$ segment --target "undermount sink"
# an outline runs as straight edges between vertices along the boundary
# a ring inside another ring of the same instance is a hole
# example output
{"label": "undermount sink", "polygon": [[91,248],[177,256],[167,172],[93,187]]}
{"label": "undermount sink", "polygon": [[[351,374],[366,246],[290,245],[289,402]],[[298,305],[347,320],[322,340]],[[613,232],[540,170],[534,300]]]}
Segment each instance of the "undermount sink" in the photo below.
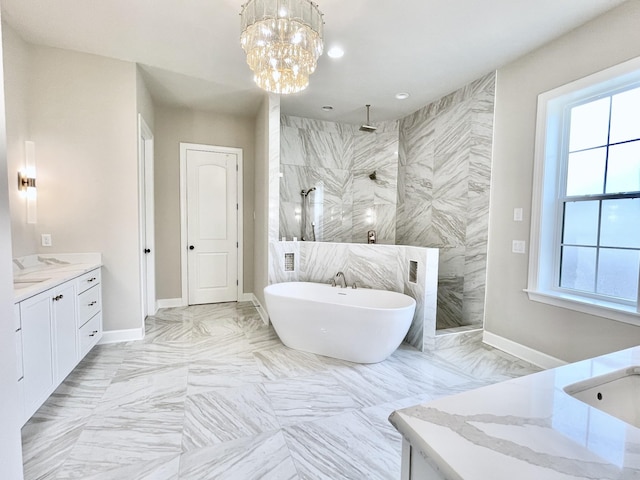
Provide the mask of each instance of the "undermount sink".
{"label": "undermount sink", "polygon": [[640,366],[631,366],[623,369],[575,383],[564,387],[564,391],[575,398],[593,407],[603,411],[619,419],[636,427],[640,428]]}

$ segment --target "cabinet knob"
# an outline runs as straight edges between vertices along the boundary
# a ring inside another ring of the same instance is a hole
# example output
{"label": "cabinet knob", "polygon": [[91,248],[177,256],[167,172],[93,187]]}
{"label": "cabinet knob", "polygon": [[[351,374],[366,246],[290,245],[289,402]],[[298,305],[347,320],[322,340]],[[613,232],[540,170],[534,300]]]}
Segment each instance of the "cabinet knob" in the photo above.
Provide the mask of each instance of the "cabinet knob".
{"label": "cabinet knob", "polygon": [[190,245],[189,248],[189,250],[194,250],[195,246],[194,248],[194,245]]}
{"label": "cabinet knob", "polygon": [[91,277],[93,278],[91,278],[86,281],[90,283],[96,280],[96,277]]}
{"label": "cabinet knob", "polygon": [[151,250],[147,248],[145,248],[144,251],[145,254],[147,254],[151,252]]}
{"label": "cabinet knob", "polygon": [[88,306],[94,306],[97,302],[98,301],[93,301],[89,303]]}
{"label": "cabinet knob", "polygon": [[99,331],[95,330],[90,334],[88,335],[91,337],[95,336],[98,332]]}
{"label": "cabinet knob", "polygon": [[62,299],[63,297],[63,295],[61,294],[59,295],[58,295],[52,298],[53,301],[58,301]]}

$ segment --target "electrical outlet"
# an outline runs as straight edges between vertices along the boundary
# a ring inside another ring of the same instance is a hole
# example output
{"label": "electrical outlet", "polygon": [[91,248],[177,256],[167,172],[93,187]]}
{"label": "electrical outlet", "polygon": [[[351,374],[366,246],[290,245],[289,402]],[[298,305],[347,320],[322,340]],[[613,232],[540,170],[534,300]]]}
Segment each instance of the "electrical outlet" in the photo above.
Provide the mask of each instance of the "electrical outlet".
{"label": "electrical outlet", "polygon": [[513,253],[524,254],[526,253],[526,243],[525,241],[517,240],[513,240],[512,243],[512,251]]}
{"label": "electrical outlet", "polygon": [[41,242],[42,246],[48,247],[52,246],[52,238],[51,234],[42,234],[41,237]]}

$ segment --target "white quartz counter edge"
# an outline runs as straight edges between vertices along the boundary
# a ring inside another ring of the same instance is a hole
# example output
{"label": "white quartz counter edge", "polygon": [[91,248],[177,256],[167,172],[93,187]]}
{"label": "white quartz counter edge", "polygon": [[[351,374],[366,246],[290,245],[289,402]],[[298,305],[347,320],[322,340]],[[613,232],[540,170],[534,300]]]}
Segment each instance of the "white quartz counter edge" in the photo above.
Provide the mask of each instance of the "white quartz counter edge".
{"label": "white quartz counter edge", "polygon": [[447,479],[482,480],[543,479],[547,480],[640,478],[640,429],[587,405],[565,393],[564,386],[635,365],[640,365],[640,346],[564,366],[396,411],[388,419],[412,446],[420,454]]}
{"label": "white quartz counter edge", "polygon": [[[60,285],[81,275],[102,266],[101,254],[76,254],[52,255],[45,255],[24,257],[15,260],[13,264],[28,265],[23,269],[14,268],[14,288],[14,304],[33,296]],[[55,263],[44,263],[42,260],[55,260]]]}

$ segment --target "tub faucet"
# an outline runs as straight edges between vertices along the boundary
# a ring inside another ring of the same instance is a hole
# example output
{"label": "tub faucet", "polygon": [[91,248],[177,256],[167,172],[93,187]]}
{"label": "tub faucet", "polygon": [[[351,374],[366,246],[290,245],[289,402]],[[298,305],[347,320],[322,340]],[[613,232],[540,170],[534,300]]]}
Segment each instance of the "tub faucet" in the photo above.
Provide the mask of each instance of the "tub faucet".
{"label": "tub faucet", "polygon": [[335,276],[334,279],[336,282],[336,284],[339,284],[341,288],[346,288],[347,284],[345,276],[343,272],[339,271]]}

